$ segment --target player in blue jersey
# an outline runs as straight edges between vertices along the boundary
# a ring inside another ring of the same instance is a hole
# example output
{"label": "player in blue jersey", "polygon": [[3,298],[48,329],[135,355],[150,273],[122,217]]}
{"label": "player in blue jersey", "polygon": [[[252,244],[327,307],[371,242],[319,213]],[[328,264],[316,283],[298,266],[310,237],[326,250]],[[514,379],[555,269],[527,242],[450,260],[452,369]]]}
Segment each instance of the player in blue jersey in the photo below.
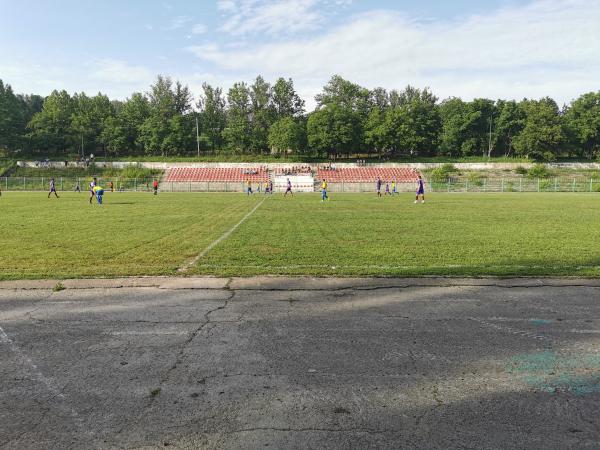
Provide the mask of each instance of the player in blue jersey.
{"label": "player in blue jersey", "polygon": [[419,202],[419,197],[423,198],[422,199],[421,203],[425,203],[425,197],[424,180],[423,180],[421,175],[418,175],[416,197],[415,204]]}

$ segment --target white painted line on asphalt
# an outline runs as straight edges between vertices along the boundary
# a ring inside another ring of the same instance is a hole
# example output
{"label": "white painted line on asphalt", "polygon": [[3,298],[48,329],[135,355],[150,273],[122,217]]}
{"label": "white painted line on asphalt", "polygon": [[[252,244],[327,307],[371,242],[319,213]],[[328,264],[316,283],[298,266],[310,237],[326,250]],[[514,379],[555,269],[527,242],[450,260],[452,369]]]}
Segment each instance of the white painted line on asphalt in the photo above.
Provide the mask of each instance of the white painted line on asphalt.
{"label": "white painted line on asphalt", "polygon": [[190,332],[171,331],[110,331],[102,333],[105,335],[116,336],[155,336],[162,335],[160,336],[175,335],[177,336],[184,335],[188,336]]}
{"label": "white painted line on asphalt", "polygon": [[0,327],[0,344],[6,344],[11,351],[16,355],[19,360],[19,365],[22,367],[28,367],[30,373],[36,381],[43,385],[52,396],[52,398],[57,398],[61,400],[63,404],[62,410],[63,409],[69,412],[78,425],[85,433],[89,433],[85,427],[82,419],[78,413],[69,405],[65,403],[66,398],[61,389],[52,382],[51,380],[44,376],[37,366],[14,342],[6,333],[2,327]]}
{"label": "white painted line on asphalt", "polygon": [[10,350],[29,367],[37,380],[42,384],[55,396],[64,399],[65,397],[61,392],[49,379],[44,376],[38,368],[32,361],[32,360],[23,353],[10,338],[0,326],[0,344],[7,344]]}
{"label": "white painted line on asphalt", "polygon": [[221,236],[210,244],[191,261],[179,268],[179,272],[185,272],[197,264],[200,259],[210,252],[213,248],[226,239],[241,225],[250,217],[254,214],[257,209],[264,203],[267,197],[265,197],[247,214],[236,224],[232,228],[227,231]]}

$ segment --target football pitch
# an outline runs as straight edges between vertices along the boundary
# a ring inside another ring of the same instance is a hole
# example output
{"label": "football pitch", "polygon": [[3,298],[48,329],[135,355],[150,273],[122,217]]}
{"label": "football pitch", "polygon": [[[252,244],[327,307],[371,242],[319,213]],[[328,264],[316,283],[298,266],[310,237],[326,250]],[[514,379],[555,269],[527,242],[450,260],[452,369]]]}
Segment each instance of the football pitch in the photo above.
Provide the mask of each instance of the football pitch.
{"label": "football pitch", "polygon": [[106,193],[103,206],[88,203],[89,194],[59,193],[61,199],[46,198],[46,194],[4,192],[0,200],[0,279],[108,277],[154,275],[215,275],[222,276],[283,275],[340,276],[545,276],[600,276],[600,197],[596,194],[508,194],[429,194],[425,204],[414,204],[411,193],[381,199],[372,194],[333,194],[330,202],[322,203],[319,194],[306,194],[285,198],[280,194],[272,195],[163,193],[155,197],[147,193]]}

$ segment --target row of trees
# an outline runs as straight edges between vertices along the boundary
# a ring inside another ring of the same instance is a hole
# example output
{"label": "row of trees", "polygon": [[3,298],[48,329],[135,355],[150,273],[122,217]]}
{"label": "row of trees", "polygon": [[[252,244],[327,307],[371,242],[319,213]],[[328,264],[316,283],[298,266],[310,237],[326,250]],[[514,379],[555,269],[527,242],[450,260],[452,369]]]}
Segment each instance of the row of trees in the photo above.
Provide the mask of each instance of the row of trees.
{"label": "row of trees", "polygon": [[333,77],[316,98],[317,108],[307,115],[304,102],[297,93],[292,80],[280,78],[272,85],[259,76],[252,84],[236,83],[226,92],[205,82],[199,101],[195,104],[190,88],[160,75],[147,93],[135,93],[125,101],[111,100],[103,94],[90,97],[83,93],[70,95],[65,91],[55,91],[45,98],[35,95],[17,95],[0,80],[0,147],[14,154],[65,156],[80,152],[87,154],[93,152],[115,156],[138,155],[191,155],[196,153],[198,142],[202,153],[226,151],[242,154],[292,153],[316,156],[367,154],[383,156],[521,156],[550,160],[558,156],[589,158],[600,156],[600,92],[586,94],[561,108],[551,99],[515,101],[480,99],[467,102],[455,97],[440,101],[430,90],[408,87],[401,91],[380,88],[369,90],[337,76]]}

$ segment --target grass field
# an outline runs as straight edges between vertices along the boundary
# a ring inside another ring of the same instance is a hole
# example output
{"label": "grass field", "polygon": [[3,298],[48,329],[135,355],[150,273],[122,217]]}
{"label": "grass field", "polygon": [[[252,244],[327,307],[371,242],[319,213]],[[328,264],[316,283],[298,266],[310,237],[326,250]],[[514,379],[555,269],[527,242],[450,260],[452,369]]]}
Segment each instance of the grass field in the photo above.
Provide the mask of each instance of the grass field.
{"label": "grass field", "polygon": [[3,193],[0,202],[0,279],[99,277],[142,275],[174,275],[257,207],[239,227],[207,252],[186,274],[241,275],[257,274],[403,276],[441,275],[464,276],[496,275],[501,276],[550,275],[599,277],[600,270],[600,197],[596,194],[432,194],[426,204],[413,204],[411,195],[379,199],[370,194],[334,195],[331,202],[322,204],[318,194],[298,195],[293,198],[253,196],[249,198],[240,194],[177,194],[107,193],[104,207],[88,204],[88,194],[63,193],[60,199],[47,199],[44,193]]}

